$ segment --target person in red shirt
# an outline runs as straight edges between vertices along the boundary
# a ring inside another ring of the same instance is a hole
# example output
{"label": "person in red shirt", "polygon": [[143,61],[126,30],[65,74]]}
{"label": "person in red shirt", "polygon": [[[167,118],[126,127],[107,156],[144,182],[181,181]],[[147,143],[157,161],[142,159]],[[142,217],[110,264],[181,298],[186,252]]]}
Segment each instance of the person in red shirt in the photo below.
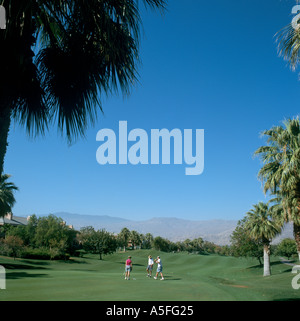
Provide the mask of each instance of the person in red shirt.
{"label": "person in red shirt", "polygon": [[132,269],[132,263],[131,256],[128,256],[128,258],[125,263],[125,279],[128,280],[130,279],[130,273]]}

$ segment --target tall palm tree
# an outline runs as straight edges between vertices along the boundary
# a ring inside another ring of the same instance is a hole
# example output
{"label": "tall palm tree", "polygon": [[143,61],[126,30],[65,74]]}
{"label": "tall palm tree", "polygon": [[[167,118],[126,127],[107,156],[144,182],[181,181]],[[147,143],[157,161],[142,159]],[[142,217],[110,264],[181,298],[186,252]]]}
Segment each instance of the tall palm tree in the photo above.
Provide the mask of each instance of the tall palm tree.
{"label": "tall palm tree", "polygon": [[[29,134],[44,133],[51,123],[56,122],[60,131],[66,135],[69,141],[83,135],[87,126],[95,121],[98,112],[102,110],[100,96],[120,91],[124,94],[128,94],[131,87],[137,79],[138,50],[141,21],[138,0],[75,0],[1,0],[6,12],[6,29],[0,31],[0,59],[2,63],[0,79],[0,175],[2,171],[7,147],[7,140],[11,119],[25,126]],[[162,10],[165,8],[165,0],[142,0],[145,6]]]}
{"label": "tall palm tree", "polygon": [[258,175],[264,185],[264,193],[270,192],[278,197],[281,201],[283,217],[285,221],[293,222],[293,228],[299,256],[300,260],[300,126],[299,117],[284,121],[284,126],[277,126],[263,132],[263,135],[267,137],[267,145],[261,147],[256,150],[255,155],[259,155],[264,164],[260,170]]}
{"label": "tall palm tree", "polygon": [[9,212],[11,212],[12,208],[15,203],[15,201],[14,192],[18,190],[18,188],[12,183],[7,181],[10,177],[10,175],[6,174],[2,174],[0,177],[0,217],[2,217]]}
{"label": "tall palm tree", "polygon": [[260,240],[263,244],[264,252],[264,271],[263,275],[268,276],[271,274],[270,269],[270,244],[272,240],[276,235],[280,233],[281,229],[281,225],[272,218],[272,213],[267,203],[260,202],[257,204],[253,205],[253,207],[247,214],[246,225],[245,223],[246,228],[249,232],[249,236],[253,238],[256,241]]}

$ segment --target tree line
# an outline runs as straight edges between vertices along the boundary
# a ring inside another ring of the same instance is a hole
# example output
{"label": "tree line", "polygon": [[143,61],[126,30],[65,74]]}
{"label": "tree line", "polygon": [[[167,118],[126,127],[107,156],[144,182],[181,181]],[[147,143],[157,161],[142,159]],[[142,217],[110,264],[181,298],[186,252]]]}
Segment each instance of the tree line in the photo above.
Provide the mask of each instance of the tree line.
{"label": "tree line", "polygon": [[[104,255],[111,254],[117,251],[122,251],[140,249],[153,249],[165,252],[186,252],[196,254],[215,254],[239,257],[252,257],[257,258],[260,264],[262,264],[263,251],[263,241],[251,238],[247,225],[247,219],[240,220],[231,236],[230,245],[221,246],[205,240],[201,237],[174,242],[160,236],[154,237],[151,233],[141,234],[134,230],[131,231],[125,227],[117,234],[109,232],[104,229],[95,230],[92,226],[83,227],[78,231],[66,225],[62,219],[53,215],[37,218],[37,215],[32,215],[29,220],[27,225],[11,226],[13,225],[5,225],[0,227],[0,254],[15,257],[41,259],[67,259],[71,256],[82,256],[86,253],[98,254],[101,261]],[[296,241],[290,239],[285,239],[278,245],[272,245],[273,254],[285,256],[289,258],[297,253]]]}
{"label": "tree line", "polygon": [[[237,257],[252,258],[257,259],[260,265],[265,265],[265,262],[263,261],[264,255],[265,240],[262,238],[253,238],[251,235],[251,230],[249,227],[248,217],[246,215],[243,219],[239,220],[235,229],[232,233],[230,237],[230,255]],[[268,243],[268,258],[272,255],[277,256],[287,257],[288,259],[293,258],[297,258],[297,248],[295,240],[290,238],[285,238],[277,244]]]}
{"label": "tree line", "polygon": [[188,239],[183,241],[173,242],[160,236],[154,237],[151,233],[141,234],[134,230],[131,231],[125,227],[117,234],[109,232],[104,229],[95,230],[92,226],[83,227],[78,231],[66,225],[63,219],[52,215],[38,218],[35,214],[30,217],[27,225],[11,226],[13,225],[5,225],[0,227],[0,254],[16,257],[43,259],[67,259],[71,256],[79,256],[88,253],[98,254],[100,261],[104,255],[113,253],[117,251],[122,251],[140,249],[153,249],[166,252],[175,252],[186,251],[189,253],[211,253],[226,254],[226,248],[204,240],[200,237],[192,240]]}

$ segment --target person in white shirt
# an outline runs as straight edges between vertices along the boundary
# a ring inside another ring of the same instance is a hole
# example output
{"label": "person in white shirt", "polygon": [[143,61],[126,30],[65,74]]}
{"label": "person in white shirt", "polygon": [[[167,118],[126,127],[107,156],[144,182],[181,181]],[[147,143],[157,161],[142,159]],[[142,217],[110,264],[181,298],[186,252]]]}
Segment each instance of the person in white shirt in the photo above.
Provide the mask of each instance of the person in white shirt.
{"label": "person in white shirt", "polygon": [[155,275],[154,279],[157,279],[159,272],[161,276],[161,280],[165,280],[164,279],[162,271],[163,269],[161,260],[159,256],[158,256],[156,260],[155,259],[155,263],[159,264],[157,265],[157,269],[156,276]]}
{"label": "person in white shirt", "polygon": [[148,258],[148,263],[146,271],[147,269],[147,277],[151,277],[152,275],[152,271],[154,263],[154,262],[151,255],[149,255]]}

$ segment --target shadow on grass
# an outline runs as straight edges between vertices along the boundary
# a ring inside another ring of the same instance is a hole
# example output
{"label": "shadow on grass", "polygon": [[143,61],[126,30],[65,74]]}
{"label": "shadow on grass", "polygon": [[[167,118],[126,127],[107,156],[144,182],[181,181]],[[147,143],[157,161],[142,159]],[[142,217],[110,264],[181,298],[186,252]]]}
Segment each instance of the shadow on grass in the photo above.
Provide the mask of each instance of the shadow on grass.
{"label": "shadow on grass", "polygon": [[[258,269],[263,268],[263,264],[259,265],[261,264],[256,264],[258,265],[254,265],[247,268],[248,269]],[[284,264],[280,261],[273,261],[275,262],[271,262],[270,264],[271,268],[273,266],[280,265]]]}
{"label": "shadow on grass", "polygon": [[19,272],[9,272],[7,273],[6,274],[6,278],[9,279],[13,279],[30,278],[34,278],[39,277],[37,278],[44,277],[49,277],[48,274],[39,273],[35,273]]}
{"label": "shadow on grass", "polygon": [[[169,274],[165,274],[164,277],[164,281],[178,281],[183,279],[177,276],[174,276]],[[154,273],[152,276],[152,279],[155,275]],[[158,277],[159,281],[160,279],[160,274]]]}
{"label": "shadow on grass", "polygon": [[280,271],[280,273],[287,273],[291,274],[292,272],[292,268],[288,267],[284,267],[287,269],[283,271]]}
{"label": "shadow on grass", "polygon": [[[40,270],[51,269],[51,263],[55,261],[36,261],[38,262],[27,260],[23,260],[21,261],[14,261],[11,263],[3,263],[1,264],[5,269],[10,270]],[[72,259],[66,261],[64,260],[57,260],[57,262],[65,264],[89,264],[89,263],[83,260],[77,260],[79,261]]]}
{"label": "shadow on grass", "polygon": [[25,270],[44,269],[48,269],[45,267],[36,266],[30,265],[21,264],[9,263],[10,264],[5,263],[1,265],[4,266],[5,269],[10,270],[16,270],[20,269]]}
{"label": "shadow on grass", "polygon": [[21,262],[32,265],[38,265],[40,266],[49,265],[49,262],[47,261],[33,261],[24,259],[24,260],[21,261]]}
{"label": "shadow on grass", "polygon": [[271,266],[281,265],[284,263],[281,261],[275,261],[270,263]]}
{"label": "shadow on grass", "polygon": [[78,259],[74,258],[71,258],[67,260],[59,260],[57,261],[61,263],[72,264],[90,264],[90,263],[83,259],[82,258]]}

